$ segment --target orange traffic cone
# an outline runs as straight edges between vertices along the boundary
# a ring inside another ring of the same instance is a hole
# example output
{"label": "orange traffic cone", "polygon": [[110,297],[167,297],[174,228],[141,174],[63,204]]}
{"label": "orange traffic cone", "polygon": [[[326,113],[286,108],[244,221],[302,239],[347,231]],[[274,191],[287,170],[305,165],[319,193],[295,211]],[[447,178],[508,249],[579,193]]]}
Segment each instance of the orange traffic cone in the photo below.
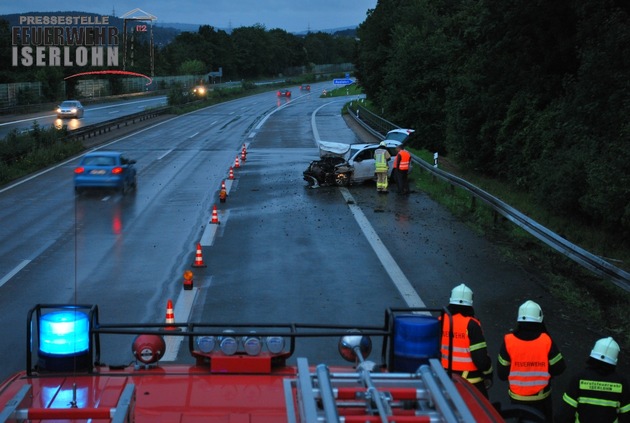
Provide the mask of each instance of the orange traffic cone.
{"label": "orange traffic cone", "polygon": [[238,155],[237,155],[235,159],[234,166],[234,168],[238,168],[240,167],[240,163]]}
{"label": "orange traffic cone", "polygon": [[217,207],[215,204],[213,207],[212,213],[212,217],[210,223],[213,224],[220,224],[218,217]]}
{"label": "orange traffic cone", "polygon": [[229,170],[229,179],[232,180],[234,179],[233,167],[230,167]]}
{"label": "orange traffic cone", "polygon": [[241,159],[242,161],[246,161],[246,157],[247,153],[245,144],[244,143],[241,152]]}
{"label": "orange traffic cone", "polygon": [[[171,299],[170,298],[167,302],[167,306],[165,323],[168,325],[171,325],[175,323],[173,304]],[[166,326],[165,329],[168,330],[175,330],[178,329],[174,326]]]}
{"label": "orange traffic cone", "polygon": [[194,264],[193,262],[192,267],[207,267],[203,261],[202,252],[202,248],[200,243],[197,243],[195,259]]}

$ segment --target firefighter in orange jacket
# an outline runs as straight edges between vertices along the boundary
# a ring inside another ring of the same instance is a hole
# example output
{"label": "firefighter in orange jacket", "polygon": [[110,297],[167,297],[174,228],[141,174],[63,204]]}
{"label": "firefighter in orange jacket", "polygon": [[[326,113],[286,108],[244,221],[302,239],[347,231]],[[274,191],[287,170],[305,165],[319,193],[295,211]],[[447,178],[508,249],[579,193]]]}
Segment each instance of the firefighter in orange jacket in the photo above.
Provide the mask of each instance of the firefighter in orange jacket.
{"label": "firefighter in orange jacket", "polygon": [[402,144],[396,147],[397,153],[393,166],[393,169],[395,169],[396,179],[398,190],[398,195],[409,195],[410,191],[409,189],[408,174],[410,166],[411,160],[411,154],[406,150]]}
{"label": "firefighter in orange jacket", "polygon": [[561,412],[556,421],[562,423],[588,422],[609,423],[630,423],[630,384],[625,376],[616,372],[617,361],[620,348],[617,342],[611,336],[597,340],[586,363],[586,368],[573,376],[563,397]]}
{"label": "firefighter in orange jacket", "polygon": [[[452,356],[450,365],[453,372],[458,374],[478,388],[483,395],[488,397],[487,390],[491,387],[493,374],[492,361],[488,353],[486,341],[479,321],[474,315],[472,290],[463,283],[451,290],[448,309],[452,316],[453,328],[451,333],[449,319],[445,316],[442,328],[441,352],[442,364],[445,369],[449,369],[449,356]],[[450,336],[452,332],[452,355],[449,354]]]}
{"label": "firefighter in orange jacket", "polygon": [[543,322],[543,313],[539,305],[533,301],[528,300],[519,307],[517,329],[504,336],[504,340],[500,348],[498,359],[497,374],[500,380],[508,380],[509,388],[508,393],[512,403],[526,405],[538,410],[544,414],[546,421],[553,422],[553,415],[551,391],[551,378],[559,375],[565,370],[566,366],[564,359],[558,348],[549,335]]}

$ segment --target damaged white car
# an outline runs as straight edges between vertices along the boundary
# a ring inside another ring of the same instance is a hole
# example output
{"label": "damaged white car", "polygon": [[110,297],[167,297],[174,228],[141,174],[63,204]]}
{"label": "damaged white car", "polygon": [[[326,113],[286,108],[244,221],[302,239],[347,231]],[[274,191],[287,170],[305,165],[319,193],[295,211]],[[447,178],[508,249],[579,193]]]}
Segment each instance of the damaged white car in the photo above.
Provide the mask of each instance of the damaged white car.
{"label": "damaged white car", "polygon": [[[375,150],[379,148],[379,144],[348,144],[325,141],[319,141],[320,160],[313,161],[303,173],[304,179],[310,187],[338,185],[342,186],[376,180],[374,154]],[[392,157],[388,163],[389,168],[388,174],[390,177],[396,153],[396,147],[402,143],[391,140],[385,140],[389,151]]]}

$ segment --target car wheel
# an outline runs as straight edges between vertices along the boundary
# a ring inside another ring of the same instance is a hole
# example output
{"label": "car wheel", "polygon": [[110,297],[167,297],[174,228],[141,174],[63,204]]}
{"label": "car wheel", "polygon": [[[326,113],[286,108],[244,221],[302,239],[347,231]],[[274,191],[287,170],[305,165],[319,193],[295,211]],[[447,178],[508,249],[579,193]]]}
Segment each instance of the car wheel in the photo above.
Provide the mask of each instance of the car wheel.
{"label": "car wheel", "polygon": [[349,184],[349,175],[345,173],[341,173],[336,175],[335,180],[336,185],[341,187],[348,186]]}

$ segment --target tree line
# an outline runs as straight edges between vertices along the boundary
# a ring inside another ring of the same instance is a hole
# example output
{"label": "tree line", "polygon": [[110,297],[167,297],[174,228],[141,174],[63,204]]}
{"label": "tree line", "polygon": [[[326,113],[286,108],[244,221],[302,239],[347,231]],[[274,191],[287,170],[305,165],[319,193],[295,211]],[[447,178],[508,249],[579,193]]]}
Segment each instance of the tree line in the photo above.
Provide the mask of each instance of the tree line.
{"label": "tree line", "polygon": [[464,166],[489,176],[507,181],[517,188],[533,193],[537,201],[550,210],[589,225],[599,225],[614,232],[621,241],[630,239],[630,66],[629,4],[618,0],[534,0],[525,2],[514,0],[380,0],[356,32],[360,40],[355,64],[358,77],[369,99],[378,106],[389,120],[418,131],[417,146],[454,157]]}

